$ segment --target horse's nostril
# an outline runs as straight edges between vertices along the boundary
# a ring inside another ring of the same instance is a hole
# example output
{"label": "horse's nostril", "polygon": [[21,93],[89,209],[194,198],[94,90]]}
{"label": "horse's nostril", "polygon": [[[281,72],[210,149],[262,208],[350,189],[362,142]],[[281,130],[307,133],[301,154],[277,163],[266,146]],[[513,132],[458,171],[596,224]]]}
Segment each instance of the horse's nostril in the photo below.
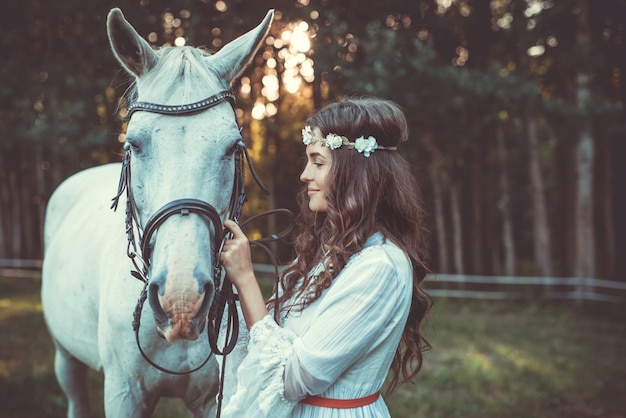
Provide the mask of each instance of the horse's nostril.
{"label": "horse's nostril", "polygon": [[155,319],[158,324],[163,324],[168,321],[167,315],[164,310],[160,303],[159,298],[160,288],[158,284],[153,282],[149,285],[148,290],[148,300],[153,313]]}
{"label": "horse's nostril", "polygon": [[204,298],[196,316],[196,318],[200,320],[204,320],[208,314],[215,296],[215,287],[212,281],[208,281],[203,287],[204,293]]}

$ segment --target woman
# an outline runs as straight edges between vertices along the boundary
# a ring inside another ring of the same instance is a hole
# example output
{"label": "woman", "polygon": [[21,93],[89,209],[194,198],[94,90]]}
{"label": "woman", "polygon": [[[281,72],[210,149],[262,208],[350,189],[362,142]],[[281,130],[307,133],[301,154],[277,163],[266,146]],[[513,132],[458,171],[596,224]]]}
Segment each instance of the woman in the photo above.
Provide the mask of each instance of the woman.
{"label": "woman", "polygon": [[237,390],[225,406],[221,416],[244,417],[384,417],[390,414],[379,392],[390,369],[392,373],[388,393],[400,382],[410,381],[422,366],[422,351],[430,347],[418,330],[430,306],[430,298],[419,288],[427,270],[425,266],[426,248],[417,188],[407,163],[397,151],[398,142],[407,140],[407,123],[403,112],[393,102],[372,98],[346,98],[328,106],[310,117],[302,132],[307,161],[300,178],[306,185],[300,196],[299,233],[296,245],[297,258],[281,273],[279,291],[280,326],[274,321],[266,306],[273,306],[274,301],[265,303],[254,275],[247,238],[233,221],[224,224],[235,235],[225,245],[220,258],[227,275],[236,288],[250,335],[247,355],[239,367]]}

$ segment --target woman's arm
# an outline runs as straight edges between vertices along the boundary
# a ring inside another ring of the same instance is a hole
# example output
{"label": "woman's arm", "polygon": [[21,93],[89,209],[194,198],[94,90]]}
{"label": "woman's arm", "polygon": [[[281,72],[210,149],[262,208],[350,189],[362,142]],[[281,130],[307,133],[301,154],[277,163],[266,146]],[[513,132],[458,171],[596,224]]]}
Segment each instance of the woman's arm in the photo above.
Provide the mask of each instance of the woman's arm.
{"label": "woman's arm", "polygon": [[250,252],[250,247],[249,242],[246,236],[236,223],[231,220],[226,220],[223,225],[233,233],[233,238],[225,241],[223,249],[220,257],[220,261],[226,272],[226,276],[236,288],[238,293],[246,323],[249,329],[257,322],[265,317],[268,313],[263,296],[254,273]]}

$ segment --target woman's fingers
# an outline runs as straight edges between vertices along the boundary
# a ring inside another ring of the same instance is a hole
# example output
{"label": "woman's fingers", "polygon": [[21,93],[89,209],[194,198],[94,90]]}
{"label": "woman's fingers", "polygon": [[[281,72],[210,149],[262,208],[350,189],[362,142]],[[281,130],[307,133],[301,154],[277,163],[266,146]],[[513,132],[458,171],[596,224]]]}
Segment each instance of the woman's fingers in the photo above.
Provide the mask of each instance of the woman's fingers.
{"label": "woman's fingers", "polygon": [[224,227],[225,227],[230,231],[233,233],[233,239],[241,239],[243,238],[247,240],[247,238],[237,223],[231,220],[226,220],[224,223]]}
{"label": "woman's fingers", "polygon": [[225,228],[232,232],[233,237],[225,241],[220,257],[220,261],[226,272],[227,277],[237,286],[238,282],[253,272],[249,241],[237,223],[230,220],[224,222]]}

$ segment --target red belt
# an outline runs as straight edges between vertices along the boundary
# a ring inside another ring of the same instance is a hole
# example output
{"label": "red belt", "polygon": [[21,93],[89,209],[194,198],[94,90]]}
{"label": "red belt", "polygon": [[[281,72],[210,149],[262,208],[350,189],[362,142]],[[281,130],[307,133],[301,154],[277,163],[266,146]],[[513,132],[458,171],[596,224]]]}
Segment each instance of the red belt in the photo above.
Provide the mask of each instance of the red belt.
{"label": "red belt", "polygon": [[365,406],[375,402],[380,397],[380,391],[379,391],[371,395],[365,397],[354,399],[338,399],[326,398],[318,396],[308,396],[299,402],[306,404],[320,407],[344,409],[355,408]]}

